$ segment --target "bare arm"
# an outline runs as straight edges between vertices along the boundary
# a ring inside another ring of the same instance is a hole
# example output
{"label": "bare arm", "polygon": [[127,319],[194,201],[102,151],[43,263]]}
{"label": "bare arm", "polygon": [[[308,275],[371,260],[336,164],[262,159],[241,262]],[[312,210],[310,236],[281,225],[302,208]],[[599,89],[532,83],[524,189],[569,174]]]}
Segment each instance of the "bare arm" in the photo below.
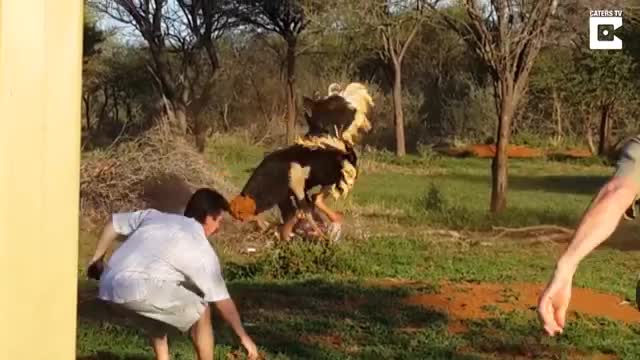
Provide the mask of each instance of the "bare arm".
{"label": "bare arm", "polygon": [[563,269],[572,276],[581,260],[585,257],[599,245],[609,238],[618,225],[626,209],[632,204],[638,191],[637,184],[628,178],[614,177],[600,191],[583,217],[570,244],[560,258],[557,265],[559,269]]}
{"label": "bare arm", "polygon": [[632,204],[638,191],[638,185],[629,178],[613,177],[600,191],[583,217],[570,244],[558,261],[551,280],[541,295],[538,304],[538,314],[546,333],[552,336],[558,333],[562,333],[565,325],[566,313],[570,302],[573,277],[581,260],[602,243],[613,233],[626,209]]}
{"label": "bare arm", "polygon": [[106,252],[110,247],[114,240],[118,238],[119,234],[115,230],[112,219],[111,217],[106,224],[103,229],[100,237],[94,254],[90,262],[93,263],[103,258]]}
{"label": "bare arm", "polygon": [[225,321],[230,325],[237,336],[242,339],[248,336],[242,325],[240,317],[234,302],[231,298],[227,298],[227,299],[219,301],[214,302],[216,307]]}
{"label": "bare arm", "polygon": [[105,225],[103,229],[96,248],[94,256],[92,258],[91,263],[94,263],[99,260],[102,260],[106,252],[110,247],[114,240],[121,236],[127,236],[136,230],[140,225],[145,217],[156,211],[151,209],[122,213],[116,213],[111,216]]}
{"label": "bare arm", "polygon": [[227,298],[227,299],[214,302],[215,306],[219,311],[225,321],[231,326],[233,330],[239,338],[242,344],[248,352],[248,359],[252,360],[258,358],[258,351],[256,345],[246,332],[242,325],[240,317],[234,302],[231,298]]}

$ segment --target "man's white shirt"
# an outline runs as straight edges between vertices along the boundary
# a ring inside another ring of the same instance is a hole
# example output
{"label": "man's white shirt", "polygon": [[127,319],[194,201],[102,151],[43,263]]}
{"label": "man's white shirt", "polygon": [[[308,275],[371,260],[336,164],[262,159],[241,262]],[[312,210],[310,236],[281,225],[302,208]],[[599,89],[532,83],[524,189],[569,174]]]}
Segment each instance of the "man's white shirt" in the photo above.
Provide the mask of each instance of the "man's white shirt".
{"label": "man's white shirt", "polygon": [[112,218],[114,228],[117,233],[129,237],[110,257],[100,281],[99,297],[104,300],[116,303],[144,300],[149,288],[161,286],[166,283],[186,283],[188,287],[197,287],[203,295],[205,302],[216,302],[230,297],[223,278],[218,257],[205,236],[203,226],[194,219],[175,214],[164,213],[151,209],[132,212],[114,214]]}

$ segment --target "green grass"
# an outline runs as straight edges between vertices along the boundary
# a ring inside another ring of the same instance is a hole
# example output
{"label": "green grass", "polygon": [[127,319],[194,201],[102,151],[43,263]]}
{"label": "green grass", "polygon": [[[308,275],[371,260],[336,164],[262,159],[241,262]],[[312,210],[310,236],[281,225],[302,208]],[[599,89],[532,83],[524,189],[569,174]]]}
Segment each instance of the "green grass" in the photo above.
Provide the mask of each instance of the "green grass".
{"label": "green grass", "polygon": [[[503,214],[495,215],[488,213],[491,189],[490,160],[439,158],[422,163],[417,159],[410,158],[403,161],[411,166],[441,170],[432,175],[399,174],[394,172],[375,172],[369,176],[365,173],[355,186],[352,201],[359,205],[398,209],[400,214],[393,220],[407,225],[428,224],[433,226],[458,229],[485,230],[493,226],[519,226],[545,224],[573,225],[579,218],[581,212],[585,209],[594,193],[611,172],[609,168],[597,165],[587,166],[548,162],[543,160],[510,160],[508,204],[509,210]],[[439,193],[442,200],[441,208],[433,208],[425,199],[433,188]]]}
{"label": "green grass", "polygon": [[[223,248],[220,252],[231,293],[238,304],[249,331],[270,359],[443,359],[526,358],[587,358],[591,355],[612,354],[625,359],[640,358],[639,327],[610,320],[580,316],[572,318],[564,334],[556,338],[544,337],[532,309],[501,313],[494,304],[485,304],[493,315],[488,319],[465,320],[468,331],[461,333],[448,332],[449,314],[439,310],[409,305],[403,300],[412,294],[441,292],[441,282],[536,283],[542,285],[550,276],[555,259],[564,246],[550,242],[533,243],[515,239],[493,239],[486,232],[472,233],[469,239],[454,241],[436,236],[420,236],[416,233],[428,227],[485,231],[493,225],[516,226],[543,224],[574,225],[601,183],[612,170],[595,162],[569,163],[534,160],[511,160],[509,204],[507,212],[497,216],[488,215],[490,176],[488,160],[409,156],[398,160],[383,153],[365,156],[368,165],[357,183],[351,198],[338,206],[358,216],[365,226],[403,228],[407,231],[394,236],[370,234],[366,237],[350,237],[333,246],[302,242],[276,246],[251,257]],[[150,354],[144,335],[124,319],[116,317],[95,301],[95,282],[80,281],[78,359],[148,359]],[[640,258],[625,246],[637,238],[637,225],[627,225],[619,235],[621,242],[611,241],[582,262],[573,285],[614,294],[633,302],[635,284]],[[212,161],[224,161],[232,179],[240,184],[247,179],[248,171],[262,159],[263,150],[226,138],[208,148]],[[240,347],[229,329],[217,316],[214,320],[218,359]],[[173,359],[190,359],[194,356],[188,338],[180,334],[171,334]],[[95,234],[83,234],[80,251],[82,265],[94,248]],[[414,285],[401,287],[381,284],[379,280],[388,278],[418,282]],[[518,295],[505,290],[506,301],[515,301]]]}
{"label": "green grass", "polygon": [[[555,162],[542,159],[512,159],[509,163],[509,175],[508,212],[494,216],[488,212],[491,189],[490,159],[462,159],[436,156],[422,157],[411,155],[398,159],[387,153],[362,155],[362,160],[376,163],[387,164],[410,170],[435,171],[432,175],[401,173],[383,168],[383,172],[364,168],[347,204],[384,210],[379,213],[371,212],[366,215],[390,222],[410,226],[420,224],[452,229],[487,230],[494,226],[520,226],[544,224],[574,225],[596,191],[606,180],[613,170],[597,160],[584,160],[564,162]],[[209,156],[218,161],[223,161],[228,169],[231,177],[237,184],[243,184],[266,151],[233,138],[219,138],[208,149]],[[442,201],[440,208],[432,208],[426,198],[435,188]]]}
{"label": "green grass", "polygon": [[212,162],[222,163],[229,172],[230,179],[241,185],[248,177],[253,167],[257,166],[263,157],[265,150],[256,146],[252,146],[245,141],[234,137],[220,137],[211,142],[206,150],[207,156]]}

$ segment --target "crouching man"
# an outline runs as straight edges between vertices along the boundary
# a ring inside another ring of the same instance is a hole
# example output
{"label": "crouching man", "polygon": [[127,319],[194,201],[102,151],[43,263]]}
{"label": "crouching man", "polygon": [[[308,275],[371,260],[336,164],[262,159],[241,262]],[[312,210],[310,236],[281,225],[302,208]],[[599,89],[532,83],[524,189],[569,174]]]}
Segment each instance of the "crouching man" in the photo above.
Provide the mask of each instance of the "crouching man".
{"label": "crouching man", "polygon": [[[209,304],[214,304],[223,318],[231,327],[248,353],[248,359],[258,359],[257,347],[244,330],[237,309],[228,292],[217,256],[207,239],[220,227],[223,212],[230,209],[226,199],[214,190],[203,188],[194,193],[187,204],[184,215],[162,213],[152,209],[112,215],[111,221],[107,223],[98,242],[95,254],[89,265],[89,276],[100,280],[99,289],[99,298],[124,310],[139,321],[140,326],[149,334],[157,360],[169,360],[169,349],[167,335],[167,325],[189,333],[199,360],[212,360],[214,356],[214,338]],[[120,235],[128,237],[112,255],[107,264],[103,266],[103,258],[110,245]]]}

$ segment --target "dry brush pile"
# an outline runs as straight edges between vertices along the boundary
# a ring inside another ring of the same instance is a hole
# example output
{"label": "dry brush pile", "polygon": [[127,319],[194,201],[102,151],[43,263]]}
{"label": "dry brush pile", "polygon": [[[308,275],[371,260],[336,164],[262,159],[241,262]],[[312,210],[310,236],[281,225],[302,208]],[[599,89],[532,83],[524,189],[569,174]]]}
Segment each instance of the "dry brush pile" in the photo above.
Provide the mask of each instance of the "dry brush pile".
{"label": "dry brush pile", "polygon": [[168,127],[159,125],[133,141],[121,143],[114,147],[103,150],[96,150],[83,154],[80,184],[80,208],[83,226],[87,227],[102,223],[110,213],[121,211],[128,211],[149,207],[171,212],[181,212],[193,189],[204,186],[211,187],[228,196],[237,192],[237,188],[226,179],[221,164],[208,164],[204,157],[200,154],[182,137],[174,135]]}

